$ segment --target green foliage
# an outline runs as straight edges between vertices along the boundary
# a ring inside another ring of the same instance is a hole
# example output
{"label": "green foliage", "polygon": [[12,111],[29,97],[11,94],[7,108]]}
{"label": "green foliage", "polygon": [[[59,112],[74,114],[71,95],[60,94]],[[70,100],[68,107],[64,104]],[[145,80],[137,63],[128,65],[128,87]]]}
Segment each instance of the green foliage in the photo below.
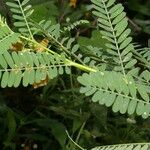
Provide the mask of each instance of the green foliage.
{"label": "green foliage", "polygon": [[106,40],[102,38],[102,36],[98,30],[94,30],[92,33],[91,38],[90,39],[86,37],[80,36],[78,39],[78,41],[81,47],[83,47],[87,46],[87,43],[90,43],[91,46],[96,47],[106,48],[106,45],[105,47]]}
{"label": "green foliage", "polygon": [[121,149],[126,150],[149,150],[150,145],[148,144],[150,143],[140,144],[136,143],[138,144],[126,144],[128,145],[124,144],[126,145],[121,145],[107,146],[103,146],[91,149],[94,150],[107,150],[105,149],[110,150],[123,150]]}
{"label": "green foliage", "polygon": [[23,0],[22,2],[19,0],[14,0],[14,2],[9,2],[5,3],[9,6],[10,6],[11,9],[10,9],[13,13],[13,17],[15,20],[14,25],[19,28],[19,31],[24,34],[28,33],[31,37],[31,39],[33,35],[32,34],[32,28],[29,26],[31,25],[28,19],[31,15],[33,12],[32,6],[30,5],[28,5],[29,0]]}
{"label": "green foliage", "polygon": [[105,44],[107,47],[107,52],[113,57],[112,61],[116,64],[114,68],[115,71],[122,71],[125,77],[127,71],[126,70],[133,68],[137,61],[135,60],[137,59],[132,59],[132,51],[134,48],[132,44],[131,43],[132,39],[129,35],[131,31],[131,30],[127,28],[127,24],[128,26],[126,15],[124,11],[122,10],[124,9],[122,5],[120,4],[116,4],[114,7],[114,1],[109,0],[105,1],[101,0],[103,1],[92,0],[93,4],[93,8],[96,10],[92,13],[98,17],[98,26],[104,30],[100,31],[103,36],[103,38],[107,39],[110,42]]}
{"label": "green foliage", "polygon": [[51,20],[52,24],[55,24],[56,22],[56,15],[57,17],[59,12],[58,9],[54,3],[56,2],[54,1],[46,1],[48,0],[43,1],[39,1],[39,3],[37,0],[35,1],[31,1],[34,5],[32,7],[34,10],[34,12],[32,16],[31,17],[34,21],[39,22],[44,19],[47,20]]}
{"label": "green foliage", "polygon": [[[92,5],[81,8],[82,12],[77,8],[77,13],[71,11],[67,1],[61,1],[60,6],[55,5],[59,5],[59,1],[45,2],[39,6],[35,3],[33,7],[29,4],[30,0],[11,0],[6,3],[10,8],[14,22],[15,29],[12,31],[3,18],[0,18],[0,46],[1,50],[0,57],[0,85],[3,91],[7,91],[7,87],[20,87],[16,89],[23,87],[30,88],[29,92],[33,90],[30,85],[39,84],[46,81],[47,86],[43,87],[43,92],[37,91],[41,94],[34,93],[33,99],[30,94],[23,94],[27,91],[22,91],[18,100],[19,94],[11,101],[12,95],[8,95],[8,107],[1,97],[0,100],[0,122],[4,132],[0,131],[0,134],[4,136],[3,140],[0,139],[5,149],[9,148],[14,150],[18,148],[17,142],[21,143],[23,139],[28,145],[27,149],[31,149],[31,145],[32,141],[40,142],[40,149],[47,150],[50,148],[55,149],[70,150],[74,150],[78,148],[83,149],[80,145],[89,149],[98,145],[108,144],[124,143],[129,142],[144,141],[148,141],[149,135],[146,135],[147,139],[143,140],[142,134],[149,133],[149,130],[144,131],[144,126],[137,124],[136,116],[141,116],[148,121],[150,114],[150,57],[149,48],[139,48],[133,45],[130,35],[132,30],[128,28],[128,20],[122,4],[116,4],[116,0],[92,0]],[[137,144],[125,144],[106,146],[102,146],[91,149],[94,150],[102,149],[113,150],[123,149],[134,150],[138,149],[145,150],[149,150],[149,143]],[[84,31],[82,24],[90,23],[86,19],[85,21],[82,13],[88,10],[88,14],[84,15],[90,20],[95,19]],[[70,17],[75,22],[71,24],[64,16]],[[140,135],[136,135],[135,125],[139,129]],[[93,13],[96,17],[90,16],[89,10],[93,9]],[[114,139],[114,135],[119,140],[112,143],[111,139]],[[106,109],[112,107],[114,114]],[[135,140],[129,140],[129,135],[133,136]],[[37,13],[33,14],[33,8],[37,9]],[[111,133],[110,132],[114,134],[111,138],[107,135]],[[42,13],[37,17],[38,11],[42,11]],[[59,16],[58,23],[55,23],[57,17]],[[119,113],[123,114],[120,120]],[[52,11],[50,17],[47,13]],[[25,100],[21,101],[19,100],[25,97]],[[21,49],[17,47],[20,43]],[[32,129],[27,130],[31,125]],[[76,17],[80,21],[75,21]],[[16,28],[19,32],[14,32]],[[97,138],[101,139],[97,143]],[[76,2],[74,6],[79,5]],[[117,119],[114,121],[115,115]],[[46,20],[44,15],[47,15]],[[81,73],[84,71],[88,73]],[[50,6],[46,5],[53,4]]]}
{"label": "green foliage", "polygon": [[[150,34],[150,24],[149,22],[150,20],[145,18],[148,18],[150,15],[150,2],[148,1],[143,2],[145,3],[141,3],[140,1],[136,1],[132,0],[128,3],[127,7],[128,5],[128,8],[132,10],[135,15],[133,19],[133,20],[137,25],[136,24],[136,29],[146,33],[146,34]],[[132,7],[133,6],[135,7]]]}
{"label": "green foliage", "polygon": [[[92,100],[93,102],[97,102],[102,105],[104,104],[108,107],[112,106],[113,111],[115,112],[119,112],[123,114],[127,112],[131,115],[136,112],[138,115],[142,115],[144,119],[145,118],[149,117],[150,111],[149,95],[150,91],[149,86],[141,85],[141,82],[140,84],[136,84],[133,79],[132,76],[127,75],[128,80],[128,84],[124,79],[123,75],[115,72],[110,72],[107,71],[103,72],[99,72],[87,74],[83,74],[82,77],[78,77],[78,81],[84,86],[80,90],[81,93],[85,93],[86,97],[87,96],[93,95]],[[143,99],[138,99],[138,98],[139,93]]]}
{"label": "green foliage", "polygon": [[0,55],[0,60],[1,70],[0,68],[1,76],[1,87],[5,88],[6,86],[11,87],[18,87],[22,80],[23,86],[27,86],[30,84],[38,83],[43,80],[45,80],[47,76],[51,79],[52,79],[58,75],[59,74],[63,74],[65,68],[66,73],[70,73],[70,70],[68,66],[64,64],[63,59],[56,56],[45,53],[24,52],[18,52],[20,53],[12,52],[11,54],[7,52],[4,52],[6,53]]}
{"label": "green foliage", "polygon": [[43,33],[43,31],[45,35],[46,34],[50,39],[51,37],[53,42],[55,39],[57,43],[57,41],[60,36],[60,32],[61,32],[60,28],[60,24],[54,24],[53,26],[50,20],[47,21],[43,20],[38,23],[40,24],[36,24],[37,28],[37,33],[38,31]]}
{"label": "green foliage", "polygon": [[1,54],[8,50],[9,50],[9,49],[13,43],[15,43],[20,40],[19,39],[20,34],[18,33],[14,33],[8,26],[5,20],[0,16],[0,45],[1,49],[0,52]]}
{"label": "green foliage", "polygon": [[70,26],[64,27],[64,31],[71,31],[71,30],[76,28],[78,26],[84,24],[88,24],[90,22],[86,20],[80,20],[78,21],[77,21],[71,24]]}

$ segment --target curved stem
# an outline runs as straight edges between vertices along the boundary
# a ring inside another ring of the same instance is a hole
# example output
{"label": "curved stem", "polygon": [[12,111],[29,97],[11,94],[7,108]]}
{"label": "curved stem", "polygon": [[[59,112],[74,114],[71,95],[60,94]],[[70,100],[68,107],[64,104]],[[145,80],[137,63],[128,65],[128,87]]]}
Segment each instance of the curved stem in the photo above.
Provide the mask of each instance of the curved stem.
{"label": "curved stem", "polygon": [[75,142],[73,140],[70,136],[67,130],[66,129],[66,133],[68,137],[71,141],[73,143],[80,149],[83,150],[87,150],[83,148]]}
{"label": "curved stem", "polygon": [[57,39],[52,36],[41,27],[38,23],[31,19],[30,18],[31,22],[32,22],[46,35],[48,39],[54,41],[56,48],[57,46],[60,50],[61,49],[68,54],[71,55],[82,64],[85,65],[83,61],[79,58],[78,57],[76,54],[70,52],[68,48],[67,50],[67,47],[66,47],[58,41],[57,40]]}
{"label": "curved stem", "polygon": [[[85,65],[80,64],[72,61],[66,58],[64,63],[69,66],[73,66],[82,70],[89,72],[97,72],[97,70]],[[30,39],[26,37],[22,36],[20,36],[21,38],[34,44],[41,47],[46,51],[50,53],[59,57],[63,57],[61,55],[53,51],[48,48],[37,42],[33,39]]]}

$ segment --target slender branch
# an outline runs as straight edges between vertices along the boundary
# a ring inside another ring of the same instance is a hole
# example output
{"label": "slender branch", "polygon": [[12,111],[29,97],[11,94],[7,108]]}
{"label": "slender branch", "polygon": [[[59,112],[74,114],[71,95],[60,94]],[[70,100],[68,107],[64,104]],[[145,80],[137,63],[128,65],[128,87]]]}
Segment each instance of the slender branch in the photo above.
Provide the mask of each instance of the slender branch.
{"label": "slender branch", "polygon": [[73,140],[70,136],[67,130],[66,129],[66,133],[68,137],[72,142],[74,144],[80,149],[83,150],[87,150],[83,148],[75,142]]}
{"label": "slender branch", "polygon": [[82,125],[80,129],[76,139],[75,142],[78,143],[81,133],[83,130],[85,126],[86,122],[86,120]]}
{"label": "slender branch", "polygon": [[[85,65],[80,64],[72,61],[66,58],[65,60],[65,64],[71,66],[73,66],[82,70],[89,72],[97,72],[97,70],[92,68]],[[53,51],[48,48],[37,42],[33,39],[30,39],[26,37],[22,36],[21,37],[22,39],[26,39],[25,40],[30,42],[36,45],[42,47],[45,51],[49,51],[48,52],[57,56],[61,58],[62,56],[59,54]]]}
{"label": "slender branch", "polygon": [[30,18],[31,22],[32,22],[46,35],[44,36],[48,36],[46,37],[50,39],[49,40],[55,41],[53,42],[57,45],[54,45],[59,48],[61,51],[61,49],[69,55],[71,55],[72,56],[82,64],[85,65],[83,61],[79,58],[78,57],[76,54],[72,53],[64,46],[59,42],[52,36],[43,29],[38,23],[31,19]]}

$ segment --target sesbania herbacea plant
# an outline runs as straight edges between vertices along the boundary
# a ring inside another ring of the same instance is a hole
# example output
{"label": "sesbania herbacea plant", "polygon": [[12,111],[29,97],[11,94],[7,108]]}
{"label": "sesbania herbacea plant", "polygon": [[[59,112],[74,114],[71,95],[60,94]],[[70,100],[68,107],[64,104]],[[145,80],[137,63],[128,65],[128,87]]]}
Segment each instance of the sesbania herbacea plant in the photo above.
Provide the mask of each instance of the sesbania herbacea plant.
{"label": "sesbania herbacea plant", "polygon": [[[99,32],[105,40],[105,48],[97,47],[93,47],[89,44],[86,48],[87,50],[99,59],[99,61],[82,52],[80,46],[74,37],[64,37],[65,32],[69,32],[78,25],[86,23],[90,23],[86,20],[80,20],[67,27],[63,28],[58,24],[53,25],[50,20],[43,20],[37,23],[29,17],[34,13],[32,7],[29,3],[29,0],[19,1],[21,0],[14,0],[14,2],[10,2],[8,0],[7,4],[12,12],[14,20],[15,31],[12,31],[2,16],[0,18],[0,74],[1,82],[0,84],[2,88],[11,87],[17,87],[22,84],[24,87],[38,83],[48,78],[50,80],[60,75],[71,73],[71,68],[74,67],[82,71],[82,74],[79,75],[77,79],[81,86],[80,93],[90,97],[93,103],[97,103],[97,105],[104,105],[112,108],[113,112],[120,112],[121,115],[126,113],[130,115],[135,114],[147,119],[150,115],[150,57],[148,48],[136,49],[134,44],[130,35],[131,31],[128,27],[128,20],[124,11],[124,7],[120,4],[118,4],[113,0],[92,0],[93,16],[97,18],[97,25]],[[125,149],[132,150],[138,149],[148,150],[150,144],[133,144],[97,147],[92,150],[108,149],[119,150]],[[46,46],[36,41],[34,37],[41,34],[48,41]],[[12,47],[15,43],[22,42],[23,46],[22,51],[14,51]],[[36,47],[41,47],[43,51],[37,51]]]}

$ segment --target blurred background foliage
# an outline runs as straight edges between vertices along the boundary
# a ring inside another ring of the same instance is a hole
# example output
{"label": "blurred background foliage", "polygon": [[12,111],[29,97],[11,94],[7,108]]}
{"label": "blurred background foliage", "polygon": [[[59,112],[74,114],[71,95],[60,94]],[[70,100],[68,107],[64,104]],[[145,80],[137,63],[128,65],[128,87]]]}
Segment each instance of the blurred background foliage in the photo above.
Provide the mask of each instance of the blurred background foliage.
{"label": "blurred background foliage", "polygon": [[[141,118],[134,116],[121,115],[117,113],[115,114],[106,108],[106,107],[91,103],[89,99],[78,93],[79,87],[75,77],[81,72],[73,69],[72,73],[69,77],[67,76],[59,77],[49,82],[46,86],[35,89],[32,86],[27,88],[20,87],[16,89],[11,88],[1,89],[0,92],[0,145],[1,149],[12,150],[30,150],[34,149],[41,150],[77,150],[78,148],[71,142],[66,133],[66,129],[74,141],[83,147],[89,149],[98,145],[114,144],[119,143],[142,142],[150,142],[150,119],[144,120]],[[37,21],[50,19],[53,24],[60,23],[63,27],[67,26],[76,21],[82,19],[86,19],[90,21],[90,23],[79,27],[67,34],[74,35],[82,48],[90,44],[93,46],[102,47],[104,48],[104,41],[96,28],[96,19],[91,14],[91,6],[89,0],[31,0],[31,3],[35,11],[31,18]],[[150,47],[150,0],[117,0],[124,5],[129,20],[129,24],[132,29],[132,36],[134,37],[134,41],[143,46]],[[6,17],[9,25],[13,28],[11,13],[5,4],[5,0],[0,2],[0,13]]]}

